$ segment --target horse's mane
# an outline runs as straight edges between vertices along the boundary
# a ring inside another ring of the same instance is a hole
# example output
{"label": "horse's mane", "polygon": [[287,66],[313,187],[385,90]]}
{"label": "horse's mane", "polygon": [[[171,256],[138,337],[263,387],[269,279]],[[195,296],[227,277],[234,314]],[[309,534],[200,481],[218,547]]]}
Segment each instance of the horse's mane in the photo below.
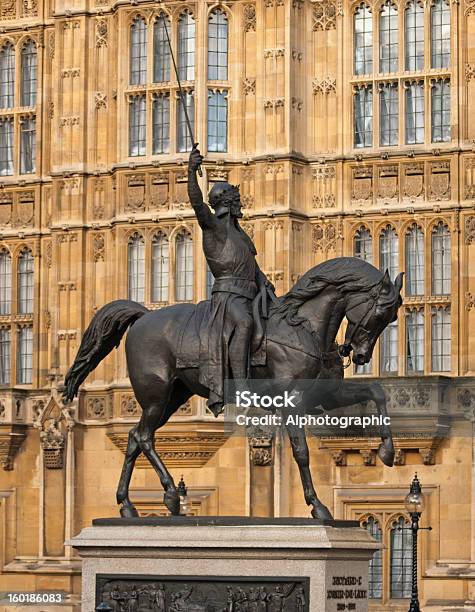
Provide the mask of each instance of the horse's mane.
{"label": "horse's mane", "polygon": [[[299,307],[309,299],[313,298],[330,285],[337,287],[341,293],[360,292],[369,291],[381,284],[384,274],[372,265],[362,259],[354,257],[339,257],[324,262],[314,267],[304,274],[286,294],[280,298],[280,304],[274,307],[272,312],[279,315],[292,325],[296,325],[302,322],[301,318],[296,317]],[[386,302],[393,303],[396,297],[395,293]]]}

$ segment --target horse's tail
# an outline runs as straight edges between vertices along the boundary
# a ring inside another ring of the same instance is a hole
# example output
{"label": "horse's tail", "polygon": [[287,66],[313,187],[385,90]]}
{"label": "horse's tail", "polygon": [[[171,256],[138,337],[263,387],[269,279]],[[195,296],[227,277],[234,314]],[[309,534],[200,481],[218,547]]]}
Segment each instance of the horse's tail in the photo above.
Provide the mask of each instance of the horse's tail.
{"label": "horse's tail", "polygon": [[63,396],[66,401],[72,401],[78,392],[78,388],[85,379],[110,352],[113,348],[118,346],[127,328],[149,311],[144,305],[128,300],[117,300],[107,304],[97,311],[85,332],[74,362],[65,378]]}

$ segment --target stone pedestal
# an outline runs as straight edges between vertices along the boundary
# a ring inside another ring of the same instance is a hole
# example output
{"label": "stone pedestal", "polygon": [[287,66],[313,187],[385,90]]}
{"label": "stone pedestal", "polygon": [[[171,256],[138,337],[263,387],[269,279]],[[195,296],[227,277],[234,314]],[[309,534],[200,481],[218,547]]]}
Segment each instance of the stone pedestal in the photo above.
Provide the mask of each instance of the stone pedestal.
{"label": "stone pedestal", "polygon": [[69,542],[78,552],[83,561],[82,582],[82,612],[92,612],[103,602],[102,609],[165,612],[230,612],[243,609],[261,612],[363,612],[368,610],[368,561],[379,546],[356,522],[297,519],[194,517],[133,519],[98,519]]}

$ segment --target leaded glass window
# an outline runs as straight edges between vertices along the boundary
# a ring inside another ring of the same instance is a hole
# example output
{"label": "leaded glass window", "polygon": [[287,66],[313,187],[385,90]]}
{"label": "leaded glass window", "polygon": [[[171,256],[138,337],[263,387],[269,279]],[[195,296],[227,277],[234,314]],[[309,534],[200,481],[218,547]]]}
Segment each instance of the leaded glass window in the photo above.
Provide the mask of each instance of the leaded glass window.
{"label": "leaded glass window", "polygon": [[152,245],[152,302],[167,302],[169,298],[169,242],[167,236],[161,233],[154,237]]}
{"label": "leaded glass window", "polygon": [[11,368],[11,334],[10,329],[6,328],[0,328],[0,384],[5,385],[10,384]]}
{"label": "leaded glass window", "polygon": [[13,150],[14,128],[14,119],[9,117],[8,118],[0,119],[0,175],[2,176],[13,175]]}
{"label": "leaded glass window", "polygon": [[449,228],[444,223],[440,223],[433,229],[432,236],[432,295],[450,295],[451,291],[451,238]]}
{"label": "leaded glass window", "polygon": [[153,134],[152,153],[157,154],[168,153],[170,149],[170,98],[168,93],[155,95],[153,101]]}
{"label": "leaded glass window", "polygon": [[380,15],[380,29],[379,33],[380,45],[380,62],[379,71],[383,73],[390,73],[398,71],[398,12],[394,5],[388,0],[382,7]]}
{"label": "leaded glass window", "polygon": [[145,246],[143,238],[138,233],[130,238],[128,246],[128,295],[129,299],[143,304],[145,300]]}
{"label": "leaded glass window", "polygon": [[15,51],[13,45],[10,43],[6,43],[0,51],[0,108],[12,108],[14,105],[15,77]]}
{"label": "leaded glass window", "polygon": [[380,337],[380,367],[381,373],[398,373],[398,324],[397,320],[391,323],[385,328]]}
{"label": "leaded glass window", "polygon": [[372,147],[373,137],[373,91],[371,85],[357,86],[354,95],[354,146],[358,148]]}
{"label": "leaded glass window", "polygon": [[17,384],[32,384],[33,360],[33,330],[31,326],[26,327],[22,327],[18,330],[17,371]]}
{"label": "leaded glass window", "polygon": [[406,233],[406,292],[408,296],[424,295],[425,274],[424,253],[424,236],[422,231],[418,226],[414,226]]}
{"label": "leaded glass window", "polygon": [[185,232],[181,232],[176,239],[176,301],[188,301],[193,299],[193,286],[194,268],[193,243],[191,235]]}
{"label": "leaded glass window", "polygon": [[448,0],[433,0],[431,8],[431,67],[435,69],[440,69],[449,67],[450,63],[450,47],[451,43],[450,26],[450,5]]}
{"label": "leaded glass window", "polygon": [[171,27],[169,18],[162,13],[157,19],[154,24],[153,38],[154,48],[154,63],[153,70],[154,74],[153,78],[154,82],[166,82],[170,80],[170,49],[167,36],[167,30],[170,37]]}
{"label": "leaded glass window", "polygon": [[405,88],[406,118],[406,144],[420,144],[424,142],[425,120],[424,95],[424,85],[423,81],[406,83]]}
{"label": "leaded glass window", "polygon": [[[382,599],[383,583],[383,567],[382,550],[381,549],[374,551],[373,556],[369,561],[368,584],[368,597],[372,599]],[[370,516],[362,524],[362,525],[378,543],[382,541],[382,532],[380,524],[374,517]]]}
{"label": "leaded glass window", "polygon": [[372,238],[371,234],[369,230],[365,228],[361,228],[356,231],[354,239],[354,256],[360,258],[369,263],[372,263],[373,257],[373,253]]}
{"label": "leaded glass window", "polygon": [[146,99],[145,95],[138,95],[132,97],[129,102],[129,156],[142,156],[146,154]]}
{"label": "leaded glass window", "polygon": [[390,589],[390,596],[395,599],[402,598],[410,598],[411,594],[412,562],[412,533],[410,529],[405,529],[409,526],[404,518],[400,517],[393,525],[391,530],[390,547],[390,576],[391,580]]}
{"label": "leaded glass window", "polygon": [[21,137],[20,148],[20,174],[34,173],[36,170],[36,117],[26,117],[20,121],[20,133]]}
{"label": "leaded glass window", "polygon": [[137,15],[132,24],[130,30],[130,38],[131,42],[130,49],[130,84],[133,85],[145,84],[147,79],[147,28],[145,19]]}
{"label": "leaded glass window", "polygon": [[[178,152],[182,152],[191,151],[192,143],[187,124],[186,117],[181,97],[179,97],[177,101],[177,146]],[[188,113],[188,117],[190,122],[192,131],[194,131],[194,119],[195,111],[193,91],[184,91],[184,97],[185,105]]]}
{"label": "leaded glass window", "polygon": [[451,140],[451,96],[450,83],[449,79],[438,79],[431,82],[431,108],[432,142],[446,142]]}
{"label": "leaded glass window", "polygon": [[208,151],[217,152],[223,152],[227,151],[227,92],[208,90]]}
{"label": "leaded glass window", "polygon": [[395,230],[392,227],[388,226],[381,232],[379,245],[380,251],[380,269],[384,272],[388,270],[391,280],[394,280],[399,271],[399,240]]}
{"label": "leaded glass window", "polygon": [[177,63],[179,76],[181,80],[190,81],[194,79],[195,55],[195,22],[193,17],[190,13],[186,12],[180,16],[178,23],[178,52]]}
{"label": "leaded glass window", "polygon": [[399,126],[399,112],[398,87],[397,83],[380,84],[380,146],[394,146],[398,144]]}
{"label": "leaded glass window", "polygon": [[37,82],[37,51],[35,43],[30,40],[23,46],[21,54],[22,77],[21,88],[21,102],[22,106],[33,106],[36,104]]}
{"label": "leaded glass window", "polygon": [[34,261],[32,253],[28,249],[21,252],[18,261],[18,310],[20,314],[29,314],[33,313],[34,295]]}
{"label": "leaded glass window", "polygon": [[407,6],[405,10],[405,68],[410,71],[423,70],[424,66],[424,7],[419,0],[412,0]]}
{"label": "leaded glass window", "polygon": [[424,313],[422,309],[414,309],[407,312],[406,317],[407,359],[407,372],[424,372]]}
{"label": "leaded glass window", "polygon": [[354,70],[356,75],[372,74],[373,69],[373,23],[371,9],[362,3],[357,9],[354,15]]}
{"label": "leaded glass window", "polygon": [[225,13],[219,10],[215,10],[210,14],[208,24],[208,80],[227,80],[228,76],[228,26],[227,17]]}
{"label": "leaded glass window", "polygon": [[0,315],[7,315],[11,313],[12,287],[12,262],[11,255],[5,250],[0,252]]}
{"label": "leaded glass window", "polygon": [[432,372],[447,372],[451,370],[451,316],[450,307],[438,307],[432,309]]}

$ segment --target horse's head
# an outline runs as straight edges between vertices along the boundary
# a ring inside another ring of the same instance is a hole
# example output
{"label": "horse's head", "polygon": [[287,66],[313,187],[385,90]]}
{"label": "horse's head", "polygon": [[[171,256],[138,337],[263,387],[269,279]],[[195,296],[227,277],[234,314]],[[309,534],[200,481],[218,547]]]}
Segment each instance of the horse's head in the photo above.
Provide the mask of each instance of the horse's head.
{"label": "horse's head", "polygon": [[399,274],[393,284],[391,281],[387,270],[379,283],[375,284],[369,291],[358,291],[348,294],[345,313],[348,323],[346,331],[344,345],[340,348],[342,356],[347,356],[353,351],[352,361],[358,365],[364,365],[370,361],[376,341],[387,325],[396,320],[398,309],[402,303],[400,292],[402,287],[403,273]]}

